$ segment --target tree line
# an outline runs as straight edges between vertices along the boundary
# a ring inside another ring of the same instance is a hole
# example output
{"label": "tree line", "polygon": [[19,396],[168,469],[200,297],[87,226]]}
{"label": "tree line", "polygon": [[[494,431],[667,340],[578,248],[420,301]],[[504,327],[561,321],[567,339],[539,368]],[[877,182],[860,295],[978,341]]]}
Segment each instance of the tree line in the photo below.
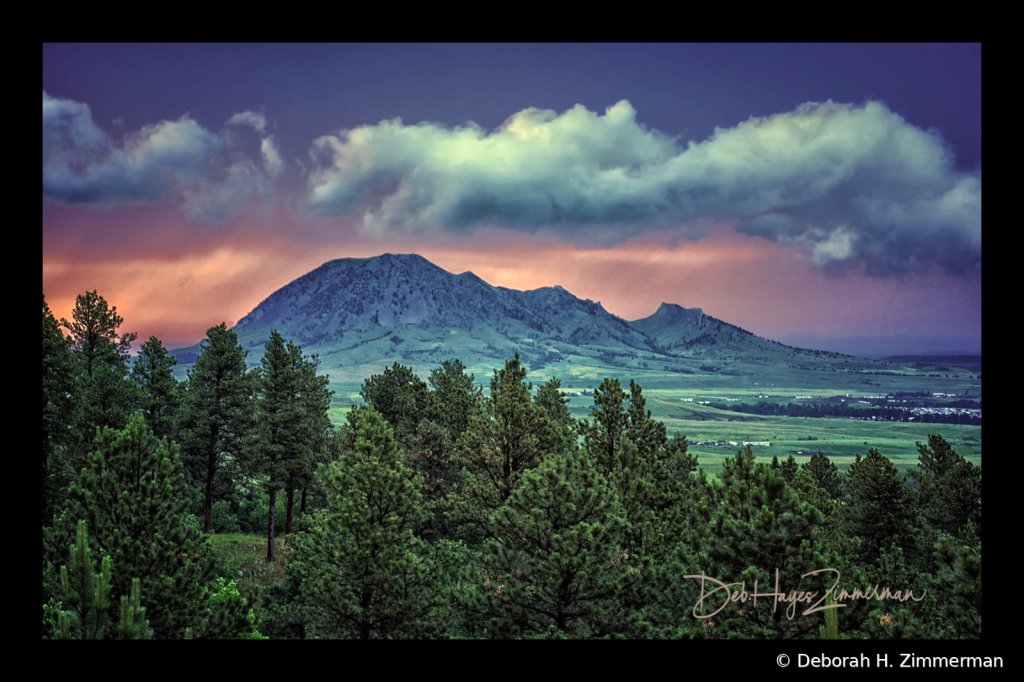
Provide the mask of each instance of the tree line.
{"label": "tree line", "polygon": [[[334,429],[326,415],[331,395],[316,359],[273,332],[260,366],[249,371],[235,334],[221,325],[210,329],[194,367],[180,384],[169,374],[175,360],[151,337],[129,371],[127,349],[135,335],[120,334],[117,312],[94,292],[80,297],[72,321],[55,321],[44,300],[43,569],[44,638],[684,638],[980,638],[981,472],[936,435],[919,444],[919,468],[901,477],[888,459],[872,448],[843,474],[821,452],[799,467],[794,458],[757,463],[749,446],[724,463],[722,474],[710,478],[687,451],[687,440],[650,416],[640,385],[606,378],[596,390],[589,419],[573,419],[556,377],[534,390],[518,354],[493,373],[486,398],[458,359],[435,368],[425,381],[397,362],[363,382],[360,404]],[[877,584],[926,596],[918,602],[851,600],[837,611],[792,617],[766,599],[754,605],[696,608],[703,575],[725,583],[772,584],[778,570],[783,587],[825,593],[835,579],[822,569],[836,569],[847,592]],[[246,510],[261,508],[271,561],[281,497],[290,546],[284,581],[260,594],[218,572],[207,535],[218,527],[242,526]]]}
{"label": "tree line", "polygon": [[[912,410],[912,406],[888,407],[853,407],[843,403],[812,404],[790,403],[776,403],[761,400],[755,404],[739,404],[717,403],[709,405],[716,409],[754,415],[818,418],[873,418],[883,421],[906,421],[913,420],[922,423],[944,423],[981,426],[981,415],[966,413],[931,413],[915,414]],[[943,407],[979,407],[978,403],[971,401],[951,401]]]}

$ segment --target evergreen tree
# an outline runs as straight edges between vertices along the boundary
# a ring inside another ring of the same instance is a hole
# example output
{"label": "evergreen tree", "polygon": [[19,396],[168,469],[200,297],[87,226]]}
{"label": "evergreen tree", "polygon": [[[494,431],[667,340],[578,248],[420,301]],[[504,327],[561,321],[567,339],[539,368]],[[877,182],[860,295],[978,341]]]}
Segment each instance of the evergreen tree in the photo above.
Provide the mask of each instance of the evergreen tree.
{"label": "evergreen tree", "polygon": [[918,470],[910,473],[916,486],[925,519],[934,531],[929,547],[943,534],[955,537],[962,535],[970,521],[977,538],[981,538],[981,470],[960,456],[940,435],[930,435],[928,445],[917,443],[919,458]]}
{"label": "evergreen tree", "polygon": [[515,358],[507,362],[503,369],[495,370],[491,382],[491,391],[483,411],[474,415],[468,428],[459,441],[459,461],[462,466],[460,489],[453,497],[451,504],[453,521],[472,542],[488,534],[488,517],[507,500],[523,472],[538,465],[545,456],[556,453],[560,442],[560,434],[546,417],[543,409],[534,404],[530,394],[532,383],[524,383],[526,372],[516,352]]}
{"label": "evergreen tree", "polygon": [[594,406],[591,411],[594,421],[593,425],[586,419],[580,421],[578,428],[584,439],[584,447],[605,471],[612,471],[619,442],[626,428],[627,418],[624,406],[626,396],[618,380],[606,378],[594,392]]}
{"label": "evergreen tree", "polygon": [[110,556],[103,556],[100,573],[95,573],[95,562],[92,558],[87,539],[86,522],[80,521],[77,528],[76,543],[71,552],[70,571],[68,565],[62,565],[60,571],[61,596],[69,610],[58,612],[58,630],[60,639],[102,639],[108,627],[107,610],[109,606],[108,597],[110,582]]}
{"label": "evergreen tree", "polygon": [[[821,540],[820,531],[825,519],[820,511],[802,500],[779,472],[762,463],[756,463],[750,446],[746,446],[732,459],[724,461],[722,474],[713,482],[702,475],[703,496],[696,510],[708,527],[693,532],[688,540],[694,560],[689,575],[705,574],[726,584],[742,583],[750,594],[756,580],[759,592],[775,591],[777,570],[780,591],[790,595],[792,590],[811,591],[821,595],[834,583],[835,575],[820,573],[801,578],[804,574],[835,567],[840,560]],[[815,636],[822,621],[820,617],[801,617],[808,604],[786,604],[786,608],[775,608],[773,599],[761,598],[755,606],[750,599],[742,605],[730,605],[708,622],[708,629],[727,637],[766,638],[782,639]],[[722,593],[718,598],[704,601],[702,612],[713,613],[721,603]]]}
{"label": "evergreen tree", "polygon": [[75,473],[73,456],[78,442],[74,417],[75,396],[77,392],[78,366],[70,349],[71,340],[63,335],[59,324],[53,316],[43,297],[43,349],[42,434],[42,517],[44,526],[55,511],[63,506],[66,489]]}
{"label": "evergreen tree", "polygon": [[248,353],[238,343],[237,334],[223,323],[208,330],[199,355],[185,382],[177,427],[191,484],[203,490],[204,532],[212,533],[212,511],[215,500],[233,492],[235,474],[244,460],[250,446],[248,436],[252,429],[255,392],[255,377],[247,370],[246,359]]}
{"label": "evergreen tree", "polygon": [[131,344],[138,336],[134,333],[117,334],[123,319],[115,313],[117,307],[109,307],[106,300],[93,291],[77,297],[72,322],[61,319],[61,324],[68,332],[71,350],[79,362],[82,376],[81,396],[78,402],[81,412],[79,416],[82,431],[86,439],[91,441],[96,429],[104,427],[123,428],[138,401],[138,390],[128,378],[128,362]]}
{"label": "evergreen tree", "polygon": [[534,400],[535,404],[543,410],[547,418],[556,428],[559,432],[560,442],[555,450],[560,453],[577,449],[577,434],[576,421],[571,415],[568,409],[569,400],[560,390],[560,380],[553,376],[549,381],[539,387]]}
{"label": "evergreen tree", "polygon": [[303,434],[299,440],[299,456],[292,460],[285,487],[287,497],[286,512],[286,533],[292,533],[294,501],[294,495],[297,490],[302,491],[301,513],[305,513],[307,491],[313,485],[317,466],[330,460],[333,429],[328,413],[333,392],[327,388],[329,377],[316,374],[320,364],[318,356],[304,357],[297,345],[293,351],[294,367],[299,376],[299,388],[297,399],[301,407],[301,420],[299,427]]}
{"label": "evergreen tree", "polygon": [[431,391],[429,403],[430,409],[430,419],[448,431],[448,441],[454,444],[462,434],[468,428],[472,415],[482,408],[483,401],[482,390],[474,385],[475,375],[465,373],[465,366],[457,359],[453,362],[445,360],[441,366],[431,371],[428,381]]}
{"label": "evergreen tree", "polygon": [[784,462],[782,462],[779,468],[780,472],[788,483],[792,484],[798,472],[799,468],[794,456],[790,455]]}
{"label": "evergreen tree", "polygon": [[90,537],[94,549],[110,556],[118,570],[110,579],[114,593],[131,594],[131,575],[141,580],[141,598],[156,638],[179,638],[190,627],[197,637],[222,637],[252,630],[244,598],[216,605],[227,617],[212,617],[204,596],[212,577],[209,540],[201,534],[196,519],[187,513],[183,473],[176,444],[158,440],[146,427],[141,414],[135,414],[124,432],[106,428],[97,436],[96,449],[69,495],[70,507],[54,528],[43,533],[53,563],[57,563],[76,519],[85,519],[94,531]]}
{"label": "evergreen tree", "polygon": [[[76,533],[76,543],[71,549],[71,563],[60,568],[60,595],[62,600],[57,608],[53,609],[56,620],[52,623],[50,635],[63,639],[99,639],[112,634],[119,639],[149,639],[153,635],[139,597],[140,586],[138,577],[132,580],[132,597],[121,596],[118,622],[113,622],[107,612],[111,570],[110,557],[104,554],[100,572],[95,574],[95,564],[89,547],[86,521],[80,520]],[[69,608],[64,610],[65,603]]]}
{"label": "evergreen tree", "polygon": [[147,423],[151,427],[158,438],[174,436],[174,424],[179,405],[178,383],[172,375],[172,369],[177,363],[176,359],[169,355],[158,338],[152,335],[141,348],[132,368],[132,376],[140,390],[140,409]]}
{"label": "evergreen tree", "polygon": [[667,443],[666,427],[663,423],[653,419],[650,410],[645,409],[645,402],[640,385],[631,379],[629,403],[627,410],[628,420],[626,430],[626,434],[637,448],[641,456],[647,458],[659,458]]}
{"label": "evergreen tree", "polygon": [[814,478],[817,483],[832,499],[839,500],[844,497],[843,482],[836,466],[820,449],[817,453],[812,454],[809,460],[801,466],[802,469],[808,471]]}
{"label": "evergreen tree", "polygon": [[841,512],[846,533],[860,538],[859,561],[867,565],[877,563],[881,549],[895,544],[915,556],[914,529],[917,515],[912,492],[889,459],[883,456],[872,447],[864,458],[857,454],[847,474],[846,486],[852,496]]}
{"label": "evergreen tree", "polygon": [[622,543],[626,521],[615,490],[583,453],[569,453],[564,456],[544,458],[538,466],[528,470],[492,519],[492,536],[484,543],[474,577],[474,591],[466,597],[468,610],[480,616],[483,637],[494,638],[544,637],[581,638],[628,634],[628,623],[620,621],[617,601],[625,586],[638,577],[637,560]]}
{"label": "evergreen tree", "polygon": [[316,458],[325,452],[330,423],[327,417],[331,392],[326,388],[327,378],[316,376],[317,359],[306,360],[298,346],[287,343],[275,329],[266,345],[260,377],[259,424],[259,450],[257,471],[267,477],[267,492],[269,496],[268,561],[273,561],[276,496],[279,490],[287,493],[286,530],[290,533],[295,490],[308,484]]}
{"label": "evergreen tree", "polygon": [[421,476],[423,498],[430,511],[429,518],[422,531],[422,537],[432,542],[439,536],[450,536],[455,531],[443,520],[444,500],[455,490],[459,474],[457,469],[456,446],[451,442],[449,430],[430,419],[422,419],[417,427],[416,433],[410,444],[408,453],[410,466]]}
{"label": "evergreen tree", "polygon": [[381,375],[373,375],[364,382],[360,394],[365,401],[372,406],[393,429],[399,444],[407,449],[421,419],[431,415],[430,398],[427,384],[414,374],[411,368],[403,366],[396,362]]}
{"label": "evergreen tree", "polygon": [[960,544],[951,536],[942,536],[936,544],[934,550],[939,571],[929,580],[929,584],[938,601],[938,621],[940,629],[939,637],[946,639],[982,639],[981,618],[982,590],[981,557],[981,542],[973,547]]}
{"label": "evergreen tree", "polygon": [[343,451],[339,460],[319,468],[319,477],[328,494],[328,508],[317,512],[308,519],[308,527],[293,540],[295,550],[288,563],[288,571],[301,577],[301,602],[307,636],[319,638],[369,639],[422,636],[432,631],[430,615],[439,605],[440,592],[428,545],[415,535],[427,518],[420,491],[421,483],[406,466],[391,429],[372,407],[360,412],[355,448]]}

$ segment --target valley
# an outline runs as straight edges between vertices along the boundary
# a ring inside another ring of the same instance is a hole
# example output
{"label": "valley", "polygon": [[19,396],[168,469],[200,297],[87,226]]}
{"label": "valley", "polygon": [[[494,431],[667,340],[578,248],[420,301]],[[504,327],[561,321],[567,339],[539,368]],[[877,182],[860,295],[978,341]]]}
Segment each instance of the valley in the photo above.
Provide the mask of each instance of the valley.
{"label": "valley", "polygon": [[[787,402],[816,403],[844,393],[853,396],[922,392],[953,394],[981,401],[980,356],[905,356],[876,360],[787,346],[761,337],[695,309],[664,302],[653,316],[626,322],[604,310],[600,303],[578,298],[559,286],[523,291],[491,286],[471,273],[451,274],[417,255],[387,254],[373,258],[332,260],[273,293],[234,327],[251,368],[259,365],[264,345],[273,329],[320,359],[319,374],[328,376],[334,392],[329,418],[339,425],[351,407],[362,402],[359,392],[365,380],[397,362],[424,378],[444,361],[461,360],[486,395],[493,372],[518,352],[534,387],[558,377],[574,418],[589,418],[593,397],[571,394],[594,390],[605,377],[616,378],[627,388],[631,378],[641,385],[653,416],[693,442],[767,440],[773,445],[754,449],[757,458],[787,457],[790,452],[826,450],[841,470],[872,446],[890,458],[901,472],[917,463],[917,444],[936,432],[959,445],[958,452],[979,466],[981,462],[981,426],[752,415],[719,409],[701,402]],[[708,472],[714,474],[736,447],[690,445]],[[178,359],[174,377],[183,379],[200,351],[199,344],[171,351]]]}

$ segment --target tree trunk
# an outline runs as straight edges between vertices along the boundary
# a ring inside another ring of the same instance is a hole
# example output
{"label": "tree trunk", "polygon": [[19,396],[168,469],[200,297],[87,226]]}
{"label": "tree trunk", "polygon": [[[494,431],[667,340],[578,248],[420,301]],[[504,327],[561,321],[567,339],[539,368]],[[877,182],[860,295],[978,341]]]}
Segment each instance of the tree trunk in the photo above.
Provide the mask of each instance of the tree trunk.
{"label": "tree trunk", "polygon": [[208,448],[207,477],[204,506],[205,522],[205,533],[210,534],[212,531],[212,501],[213,481],[216,470],[218,431],[216,424],[212,426]]}
{"label": "tree trunk", "polygon": [[269,519],[268,540],[268,553],[267,562],[274,562],[274,541],[275,519],[276,497],[276,490],[271,490],[269,499],[270,499]]}
{"label": "tree trunk", "polygon": [[292,529],[294,494],[295,487],[294,482],[290,480],[287,486],[286,520],[286,534],[291,534]]}
{"label": "tree trunk", "polygon": [[212,533],[212,499],[213,481],[215,469],[214,459],[211,455],[208,466],[208,471],[205,494],[204,510],[205,516],[205,533]]}

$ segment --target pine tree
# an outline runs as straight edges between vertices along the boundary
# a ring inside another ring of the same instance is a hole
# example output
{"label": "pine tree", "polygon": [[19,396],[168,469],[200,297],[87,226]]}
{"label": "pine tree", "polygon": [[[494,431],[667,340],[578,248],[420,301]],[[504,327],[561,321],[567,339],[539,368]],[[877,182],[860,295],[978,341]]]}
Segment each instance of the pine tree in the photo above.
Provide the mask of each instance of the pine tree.
{"label": "pine tree", "polygon": [[576,421],[571,415],[568,409],[569,400],[560,390],[560,380],[553,376],[549,381],[538,388],[534,401],[537,406],[543,409],[547,418],[556,428],[560,433],[560,442],[556,447],[556,452],[561,453],[577,449],[577,432]]}
{"label": "pine tree", "polygon": [[285,488],[287,497],[286,512],[286,533],[291,533],[293,525],[294,493],[300,489],[302,494],[301,509],[305,514],[307,489],[314,483],[315,473],[318,465],[330,460],[333,429],[328,413],[333,392],[327,388],[329,377],[316,374],[321,363],[316,354],[308,358],[302,355],[300,347],[295,346],[294,367],[299,376],[299,388],[297,399],[301,406],[301,421],[298,427],[301,431],[299,456],[292,460]]}
{"label": "pine tree", "polygon": [[785,461],[781,463],[779,470],[788,483],[792,484],[798,472],[799,467],[793,455],[790,455]]}
{"label": "pine tree", "polygon": [[223,323],[209,329],[194,367],[187,374],[177,426],[182,445],[184,462],[192,484],[204,490],[204,532],[212,533],[212,510],[215,500],[233,492],[233,474],[239,471],[250,447],[249,434],[253,427],[255,391],[255,377],[247,370],[246,359],[248,353],[238,343],[237,334]]}
{"label": "pine tree", "polygon": [[82,411],[79,417],[85,437],[90,442],[96,429],[104,427],[123,428],[138,401],[138,390],[128,378],[128,362],[131,344],[138,336],[134,333],[117,334],[123,319],[115,313],[117,307],[109,307],[106,300],[93,291],[77,297],[72,322],[61,319],[61,325],[67,330],[71,343],[70,348],[80,364],[82,381],[79,403]]}
{"label": "pine tree", "polygon": [[415,535],[427,518],[420,491],[421,483],[406,466],[391,429],[372,407],[360,412],[355,447],[342,452],[339,460],[320,467],[318,477],[328,493],[328,506],[307,519],[308,527],[293,540],[295,551],[289,559],[288,570],[301,579],[301,602],[307,636],[318,638],[373,639],[421,636],[431,631],[430,615],[439,605],[440,592],[428,545]]}
{"label": "pine tree", "polygon": [[448,431],[448,441],[454,444],[462,434],[468,428],[472,415],[482,408],[483,401],[482,390],[474,385],[475,375],[465,373],[465,366],[457,359],[453,362],[445,360],[441,366],[431,371],[428,381],[431,390],[429,404],[429,418]]}
{"label": "pine tree", "polygon": [[132,578],[131,597],[122,596],[120,600],[119,620],[115,622],[107,612],[109,605],[107,597],[109,591],[112,568],[109,556],[103,555],[100,572],[95,574],[95,565],[88,542],[87,523],[81,520],[76,531],[76,543],[71,549],[71,563],[60,567],[60,599],[52,612],[56,618],[51,620],[48,635],[63,639],[98,639],[112,635],[119,639],[150,639],[153,634],[140,601],[140,584],[138,578]]}
{"label": "pine tree", "polygon": [[938,435],[930,435],[928,445],[917,443],[919,458],[918,471],[911,471],[911,478],[915,483],[925,519],[934,531],[929,546],[935,542],[938,535],[946,534],[955,537],[962,535],[969,522],[973,525],[976,536],[981,539],[981,470],[957,453],[945,439]]}
{"label": "pine tree", "polygon": [[861,541],[857,559],[865,565],[872,565],[878,560],[880,550],[894,544],[902,548],[913,557],[917,553],[914,539],[917,513],[912,491],[889,460],[872,447],[864,458],[857,454],[847,474],[846,487],[852,497],[841,511],[846,534],[859,537]]}
{"label": "pine tree", "polygon": [[478,614],[484,638],[546,637],[561,638],[582,638],[628,634],[628,624],[619,619],[618,599],[625,586],[638,577],[637,560],[622,543],[626,520],[616,493],[584,453],[569,453],[563,456],[544,458],[539,465],[524,472],[520,483],[493,516],[491,537],[483,544],[473,577],[474,591],[466,596],[466,610]]}
{"label": "pine tree", "polygon": [[75,397],[78,389],[78,365],[70,349],[71,340],[63,335],[59,324],[53,316],[43,297],[43,342],[42,439],[42,517],[44,526],[57,509],[63,506],[67,487],[76,472],[73,466],[73,457],[78,441],[74,416]]}
{"label": "pine tree", "polygon": [[393,429],[400,445],[407,448],[421,419],[431,415],[431,400],[427,385],[409,368],[395,362],[391,368],[386,368],[382,375],[373,375],[364,382],[360,394],[365,401],[372,406]]}
{"label": "pine tree", "polygon": [[60,566],[60,595],[69,610],[58,610],[58,630],[60,639],[102,639],[107,631],[108,623],[107,610],[109,606],[108,597],[110,585],[110,556],[103,556],[100,572],[95,574],[95,564],[88,544],[86,524],[84,520],[78,523],[75,546],[71,550],[70,564]]}
{"label": "pine tree", "polygon": [[174,433],[174,423],[178,410],[180,401],[177,382],[172,375],[172,370],[177,361],[173,356],[168,355],[167,351],[157,337],[152,336],[141,348],[132,368],[132,376],[140,390],[140,410],[157,437],[172,437]]}
{"label": "pine tree", "polygon": [[809,460],[801,466],[801,469],[806,470],[812,475],[817,483],[832,499],[839,500],[844,497],[843,482],[836,466],[820,449],[817,453],[812,454]]}
{"label": "pine tree", "polygon": [[591,411],[594,419],[593,425],[586,419],[580,421],[578,428],[584,439],[584,447],[605,471],[612,471],[619,442],[626,428],[627,418],[624,406],[626,395],[617,379],[606,378],[594,392],[594,406]]}
{"label": "pine tree", "polygon": [[[835,567],[840,558],[821,541],[820,531],[825,519],[820,511],[802,500],[781,474],[764,463],[756,463],[751,447],[746,445],[734,458],[724,462],[723,471],[715,482],[702,477],[703,496],[696,510],[708,527],[693,532],[688,541],[695,560],[689,574],[694,575],[701,572],[726,584],[743,583],[748,593],[752,593],[756,581],[759,592],[775,591],[776,570],[779,577],[779,590],[789,595],[791,590],[813,591],[821,595],[834,583],[834,574],[820,573],[803,578],[804,574]],[[816,636],[820,619],[799,615],[810,606],[803,604],[787,604],[785,608],[775,608],[773,599],[761,598],[755,606],[750,600],[740,605],[730,605],[708,622],[708,630],[730,637],[783,639]],[[722,600],[718,598],[705,602],[703,612],[715,612]]]}
{"label": "pine tree", "polygon": [[462,466],[458,493],[452,496],[450,518],[471,543],[488,534],[487,524],[489,516],[506,501],[525,471],[538,465],[544,457],[556,453],[560,442],[560,434],[548,420],[543,409],[534,404],[530,394],[532,383],[524,383],[526,372],[516,352],[515,358],[507,362],[503,369],[495,370],[491,382],[491,391],[483,411],[474,415],[467,430],[458,442],[459,462]]}
{"label": "pine tree", "polygon": [[981,609],[982,599],[981,542],[973,547],[961,544],[949,536],[942,536],[936,544],[934,550],[939,569],[934,577],[928,583],[938,600],[938,620],[941,639],[982,639]]}
{"label": "pine tree", "polygon": [[266,478],[269,498],[268,561],[273,561],[276,496],[279,491],[287,493],[286,528],[290,533],[295,490],[309,482],[316,458],[325,452],[330,425],[327,415],[331,392],[326,388],[327,378],[316,376],[317,359],[307,360],[298,346],[284,340],[275,329],[266,345],[260,377],[259,420],[259,451],[256,470]]}
{"label": "pine tree", "polygon": [[110,579],[114,593],[131,594],[131,575],[141,580],[141,598],[156,638],[179,638],[190,627],[197,637],[221,637],[252,630],[244,598],[217,607],[227,615],[216,628],[211,627],[210,610],[204,595],[212,577],[209,540],[201,534],[196,519],[186,512],[184,478],[176,444],[158,440],[146,427],[141,414],[135,414],[124,431],[105,428],[97,437],[96,449],[70,493],[70,506],[54,530],[44,534],[55,564],[59,561],[60,547],[66,546],[67,532],[61,537],[60,528],[70,528],[76,519],[85,519],[94,531],[89,538],[95,550],[110,556],[118,570]]}

